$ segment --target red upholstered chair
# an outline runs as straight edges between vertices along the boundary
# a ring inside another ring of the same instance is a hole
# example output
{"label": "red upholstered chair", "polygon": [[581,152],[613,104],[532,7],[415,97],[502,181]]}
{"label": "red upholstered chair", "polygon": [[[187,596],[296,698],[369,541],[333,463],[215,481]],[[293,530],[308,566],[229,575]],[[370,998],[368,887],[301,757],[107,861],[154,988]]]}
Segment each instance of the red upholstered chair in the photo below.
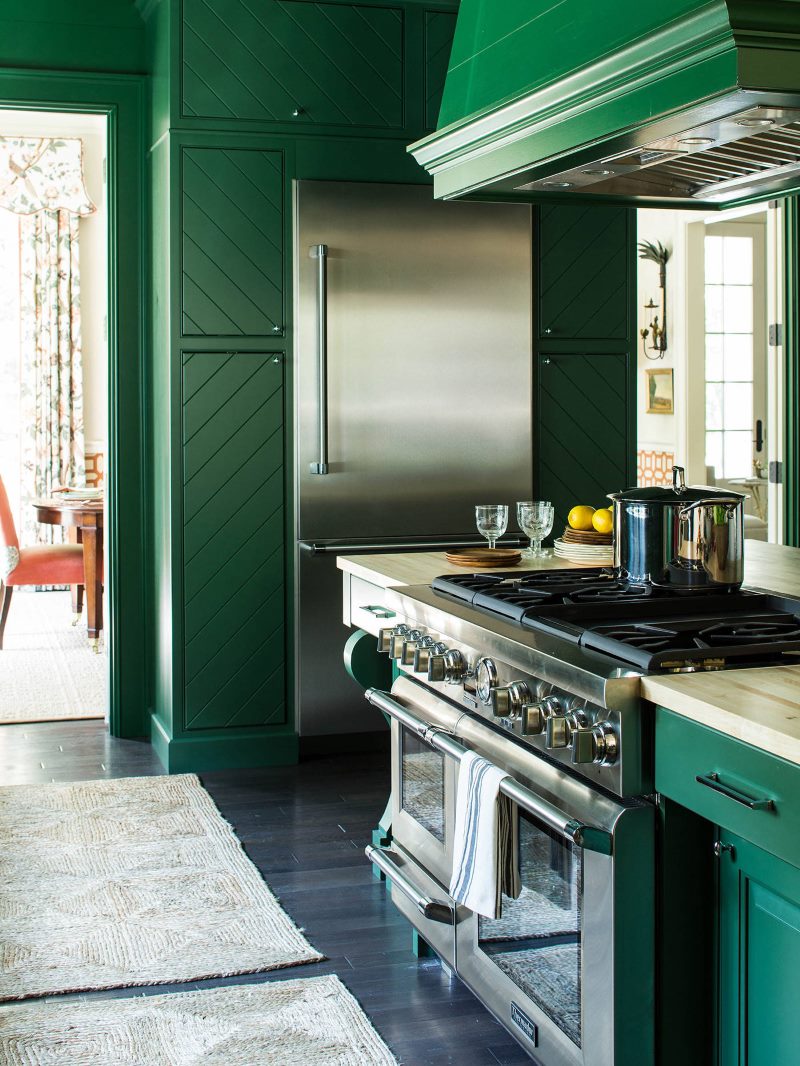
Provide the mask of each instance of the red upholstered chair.
{"label": "red upholstered chair", "polygon": [[2,650],[4,633],[14,587],[21,585],[83,585],[84,579],[83,546],[70,544],[42,545],[20,549],[14,522],[2,477],[0,477],[0,650]]}

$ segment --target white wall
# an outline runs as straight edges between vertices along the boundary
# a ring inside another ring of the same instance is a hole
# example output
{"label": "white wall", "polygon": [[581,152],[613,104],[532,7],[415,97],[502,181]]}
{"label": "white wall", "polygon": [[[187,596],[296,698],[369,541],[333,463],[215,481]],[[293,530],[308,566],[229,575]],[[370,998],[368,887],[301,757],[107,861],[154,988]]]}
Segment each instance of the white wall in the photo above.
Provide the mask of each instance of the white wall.
{"label": "white wall", "polygon": [[83,350],[85,433],[87,451],[106,451],[108,402],[107,397],[107,213],[104,163],[106,156],[106,121],[103,116],[24,111],[0,111],[0,136],[61,137],[80,137],[83,142],[85,183],[90,197],[98,209],[95,213],[80,220],[81,313]]}
{"label": "white wall", "polygon": [[[687,272],[687,250],[686,223],[701,219],[703,215],[688,211],[640,209],[638,213],[638,241],[660,242],[672,252],[667,265],[667,351],[662,359],[649,360],[645,357],[640,336],[638,340],[637,411],[639,449],[673,451],[678,465],[685,462],[687,365],[688,351],[686,307]],[[674,415],[647,414],[646,369],[672,368],[674,373]],[[660,304],[657,263],[639,259],[638,264],[638,329],[647,328],[651,320],[649,316],[658,312],[645,312],[644,305],[651,299]]]}

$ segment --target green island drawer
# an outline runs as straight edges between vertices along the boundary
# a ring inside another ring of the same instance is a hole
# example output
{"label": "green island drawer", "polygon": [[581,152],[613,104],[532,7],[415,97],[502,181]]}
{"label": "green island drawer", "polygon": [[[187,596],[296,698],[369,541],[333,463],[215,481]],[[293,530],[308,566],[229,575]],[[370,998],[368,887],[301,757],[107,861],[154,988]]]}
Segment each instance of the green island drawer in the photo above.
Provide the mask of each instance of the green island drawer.
{"label": "green island drawer", "polygon": [[738,835],[795,866],[800,867],[800,766],[765,752],[662,707],[656,707],[656,726],[655,786],[658,792],[708,820]]}

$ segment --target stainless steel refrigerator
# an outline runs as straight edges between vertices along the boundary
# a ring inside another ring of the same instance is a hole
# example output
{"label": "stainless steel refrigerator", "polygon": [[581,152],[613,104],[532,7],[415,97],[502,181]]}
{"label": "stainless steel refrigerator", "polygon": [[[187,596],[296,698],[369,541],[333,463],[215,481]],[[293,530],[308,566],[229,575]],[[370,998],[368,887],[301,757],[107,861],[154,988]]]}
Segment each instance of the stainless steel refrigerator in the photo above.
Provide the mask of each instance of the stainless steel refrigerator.
{"label": "stainless steel refrigerator", "polygon": [[480,540],[473,523],[476,502],[509,502],[530,497],[532,489],[531,330],[531,212],[525,205],[434,201],[430,187],[297,181],[294,206],[295,319],[296,601],[296,695],[301,735],[370,731],[378,727],[377,717],[343,667],[342,581],[334,556],[369,550],[398,551],[410,545],[432,549]]}

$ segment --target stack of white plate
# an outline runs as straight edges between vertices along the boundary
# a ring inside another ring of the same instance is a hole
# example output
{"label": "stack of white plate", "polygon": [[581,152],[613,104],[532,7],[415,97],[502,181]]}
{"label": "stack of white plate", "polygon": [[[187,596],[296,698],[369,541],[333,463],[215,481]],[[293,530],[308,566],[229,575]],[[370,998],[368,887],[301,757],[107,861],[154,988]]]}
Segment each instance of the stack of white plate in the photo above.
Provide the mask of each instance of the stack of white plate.
{"label": "stack of white plate", "polygon": [[590,564],[597,566],[611,565],[613,561],[613,549],[611,545],[580,544],[568,542],[561,537],[554,540],[554,551],[556,556],[574,562]]}

